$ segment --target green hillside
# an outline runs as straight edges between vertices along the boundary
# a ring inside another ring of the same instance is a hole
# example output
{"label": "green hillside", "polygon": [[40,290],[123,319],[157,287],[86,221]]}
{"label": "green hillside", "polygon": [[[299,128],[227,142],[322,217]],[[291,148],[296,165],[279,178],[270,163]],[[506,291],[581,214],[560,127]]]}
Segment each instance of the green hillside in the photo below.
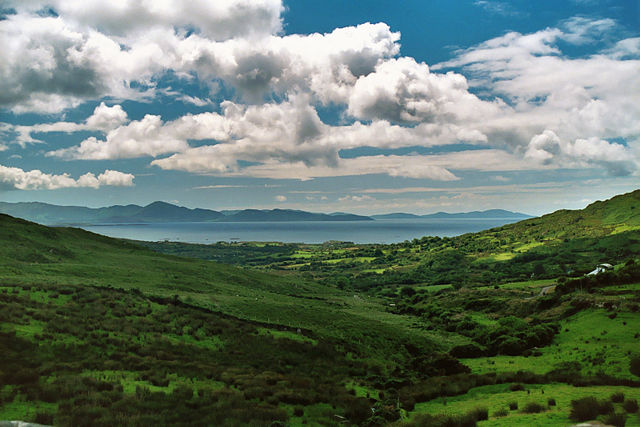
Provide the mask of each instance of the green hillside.
{"label": "green hillside", "polygon": [[320,245],[221,243],[209,245],[196,245],[172,242],[142,244],[160,252],[249,266],[259,269],[286,273],[301,274],[311,280],[381,295],[392,295],[405,285],[417,287],[432,286],[482,286],[534,279],[550,279],[565,276],[579,276],[593,270],[599,263],[620,264],[640,252],[640,189],[602,202],[593,203],[583,210],[564,210],[477,233],[448,238],[429,236],[396,244],[359,244],[332,242]]}
{"label": "green hillside", "polygon": [[[183,300],[198,306],[252,320],[314,330],[317,334],[348,339],[355,338],[364,345],[377,347],[383,355],[400,340],[416,341],[420,347],[430,347],[422,336],[402,327],[410,322],[380,312],[381,303],[375,299],[356,297],[352,294],[296,277],[277,275],[210,262],[159,254],[135,244],[94,234],[80,229],[46,227],[0,214],[0,283],[78,285],[101,286],[140,290],[150,295],[164,297],[178,295]],[[352,328],[351,321],[375,331],[375,335],[363,337],[359,328]]]}
{"label": "green hillside", "polygon": [[[50,228],[0,214],[0,377],[0,420],[16,419],[58,425],[431,425],[435,426],[562,425],[594,419],[613,425],[640,425],[637,409],[640,386],[640,240],[637,215],[639,191],[592,205],[581,211],[563,211],[491,230],[447,239],[428,237],[396,245],[360,245],[333,243],[325,245],[236,244],[218,245],[146,244],[154,249],[196,257],[190,258],[158,253],[136,243],[105,237],[74,228]],[[608,260],[615,270],[586,278],[581,270]],[[197,257],[230,261],[242,259],[242,266],[225,265]]]}

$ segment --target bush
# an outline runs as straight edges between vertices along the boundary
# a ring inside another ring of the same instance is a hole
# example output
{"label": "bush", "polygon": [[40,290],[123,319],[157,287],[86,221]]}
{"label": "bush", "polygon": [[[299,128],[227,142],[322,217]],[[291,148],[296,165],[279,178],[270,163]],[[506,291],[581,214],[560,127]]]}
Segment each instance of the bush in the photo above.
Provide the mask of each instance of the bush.
{"label": "bush", "polygon": [[611,401],[599,401],[594,397],[585,397],[585,398],[571,401],[571,406],[570,419],[577,421],[585,421],[594,419],[599,415],[613,414],[614,408]]}
{"label": "bush", "polygon": [[488,420],[488,409],[483,407],[481,408],[475,408],[471,413],[473,417],[474,417],[476,421],[481,421]]}
{"label": "bush", "polygon": [[640,356],[635,356],[630,359],[629,370],[633,375],[638,376],[640,377]]}
{"label": "bush", "polygon": [[510,391],[524,391],[525,389],[523,385],[518,383],[514,384],[511,384],[509,388]]}
{"label": "bush", "polygon": [[360,424],[364,422],[371,415],[371,411],[369,401],[364,398],[352,398],[346,402],[346,412],[345,414],[350,421],[356,424]]}
{"label": "bush", "polygon": [[35,417],[35,423],[45,425],[53,425],[54,421],[54,415],[49,413],[43,412],[38,412]]}
{"label": "bush", "polygon": [[523,407],[522,412],[527,414],[538,413],[542,412],[547,409],[541,404],[536,402],[529,402]]}
{"label": "bush", "polygon": [[547,402],[549,407],[556,406],[556,400],[553,398],[549,398]]}
{"label": "bush", "polygon": [[573,420],[578,422],[585,421],[595,419],[599,414],[599,403],[596,398],[592,397],[587,397],[580,399],[571,401],[571,409],[569,417]]}
{"label": "bush", "polygon": [[622,403],[624,400],[624,393],[620,392],[615,392],[617,393],[612,394],[611,399],[612,402],[617,403]]}
{"label": "bush", "polygon": [[601,401],[599,405],[599,413],[604,415],[613,413],[614,411],[613,403],[610,401]]}
{"label": "bush", "polygon": [[626,423],[626,418],[627,418],[626,414],[622,413],[611,413],[604,418],[604,424],[609,425],[617,427],[624,427]]}
{"label": "bush", "polygon": [[293,413],[295,417],[302,417],[304,414],[304,408],[300,406],[298,406],[294,408],[294,413]]}
{"label": "bush", "polygon": [[639,407],[636,399],[628,399],[624,401],[623,406],[624,410],[628,413],[634,413],[638,412]]}
{"label": "bush", "polygon": [[518,409],[518,403],[514,401],[515,402],[510,402],[508,405],[510,410],[513,411]]}
{"label": "bush", "polygon": [[508,415],[508,410],[505,408],[501,408],[493,413],[493,416],[496,417],[503,417]]}

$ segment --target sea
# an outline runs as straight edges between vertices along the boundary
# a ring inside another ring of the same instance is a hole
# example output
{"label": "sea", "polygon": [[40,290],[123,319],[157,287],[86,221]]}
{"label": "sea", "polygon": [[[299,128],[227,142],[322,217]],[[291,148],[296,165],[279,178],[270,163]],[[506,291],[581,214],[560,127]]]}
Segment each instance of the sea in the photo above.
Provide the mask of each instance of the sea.
{"label": "sea", "polygon": [[82,226],[85,230],[112,237],[146,241],[171,241],[188,243],[209,244],[219,242],[273,242],[296,243],[322,243],[330,241],[341,241],[365,244],[370,243],[396,243],[426,236],[450,237],[484,230],[521,220],[521,218],[436,219],[419,218],[421,219],[390,219],[370,221],[337,221],[333,222],[313,221],[279,222],[222,222],[127,224],[99,225]]}

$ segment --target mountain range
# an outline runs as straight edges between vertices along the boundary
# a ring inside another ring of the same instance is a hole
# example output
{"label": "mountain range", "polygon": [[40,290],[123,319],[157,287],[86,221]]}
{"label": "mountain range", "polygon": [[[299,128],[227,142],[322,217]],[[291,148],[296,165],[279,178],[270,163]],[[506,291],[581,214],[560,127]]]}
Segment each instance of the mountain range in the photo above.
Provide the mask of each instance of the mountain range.
{"label": "mountain range", "polygon": [[532,216],[522,213],[509,211],[501,209],[490,209],[492,210],[455,213],[438,212],[432,214],[418,215],[407,213],[395,213],[376,215],[370,216],[375,219],[416,219],[420,218],[435,219],[485,219],[490,218],[494,219],[499,218],[517,219],[518,220],[532,218]]}
{"label": "mountain range", "polygon": [[100,208],[91,208],[75,206],[60,206],[37,202],[19,203],[12,203],[0,202],[0,212],[31,221],[47,225],[57,225],[74,224],[78,225],[97,224],[148,223],[171,222],[275,222],[298,221],[372,221],[370,217],[344,213],[336,214],[330,214],[314,213],[296,210],[280,209],[265,210],[253,209],[220,212],[206,209],[192,209],[158,201],[145,206],[131,205],[123,206],[119,205]]}
{"label": "mountain range", "polygon": [[198,208],[192,209],[160,201],[156,201],[146,206],[130,205],[117,205],[108,207],[94,208],[75,206],[62,206],[36,202],[28,202],[14,203],[0,202],[0,212],[17,217],[47,225],[61,225],[74,224],[78,225],[97,224],[149,223],[172,222],[276,222],[299,221],[365,221],[391,219],[461,219],[506,218],[518,220],[531,218],[530,215],[498,209],[460,213],[450,213],[440,212],[432,214],[420,215],[405,213],[396,213],[368,216],[364,216],[341,212],[336,212],[328,214],[307,212],[299,210],[281,209],[262,210],[258,209],[230,210],[218,211]]}

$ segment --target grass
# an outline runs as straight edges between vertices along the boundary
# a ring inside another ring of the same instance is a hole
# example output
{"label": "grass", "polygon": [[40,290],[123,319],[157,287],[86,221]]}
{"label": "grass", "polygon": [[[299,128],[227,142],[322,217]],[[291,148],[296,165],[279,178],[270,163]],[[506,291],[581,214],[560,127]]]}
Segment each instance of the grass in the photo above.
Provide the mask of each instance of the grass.
{"label": "grass", "polygon": [[24,396],[19,395],[11,402],[6,403],[0,407],[0,420],[12,420],[35,419],[36,414],[40,412],[55,413],[58,407],[56,404],[39,401],[26,400]]}
{"label": "grass", "polygon": [[630,354],[638,351],[636,334],[640,332],[640,323],[636,314],[622,311],[615,319],[610,319],[608,311],[601,309],[589,309],[581,312],[561,322],[560,331],[550,346],[539,349],[541,356],[537,357],[511,356],[499,356],[471,359],[464,359],[463,363],[470,367],[473,373],[504,372],[514,372],[522,370],[543,374],[566,362],[577,362],[581,364],[583,374],[594,375],[600,372],[617,377],[632,378],[628,370]]}
{"label": "grass", "polygon": [[[413,322],[409,316],[396,316],[386,313],[384,301],[369,297],[354,297],[354,292],[345,292],[295,277],[281,276],[205,261],[162,255],[130,243],[108,238],[77,229],[45,227],[1,216],[0,238],[14,241],[14,247],[0,246],[0,283],[33,284],[43,283],[65,285],[115,286],[127,289],[138,289],[149,295],[171,297],[179,294],[182,301],[249,320],[311,330],[320,336],[335,338],[362,344],[363,351],[377,353],[382,360],[389,360],[399,342],[413,342],[424,348],[430,345],[427,336],[419,330],[405,327]],[[35,299],[45,297],[37,293]],[[366,331],[377,331],[374,335]],[[55,304],[64,302],[64,298]]]}
{"label": "grass", "polygon": [[[421,413],[440,414],[456,414],[469,412],[477,407],[488,407],[490,419],[479,423],[479,427],[490,426],[529,426],[533,425],[556,426],[565,426],[575,424],[568,417],[571,400],[589,396],[608,399],[614,392],[623,392],[627,397],[640,398],[640,389],[628,387],[600,386],[586,387],[575,387],[564,384],[525,384],[525,391],[509,391],[510,384],[501,384],[474,388],[464,395],[447,397],[445,400],[438,398],[428,402],[416,404],[415,409],[409,414],[409,418]],[[529,402],[536,402],[548,409],[538,414],[525,414],[520,411]],[[519,409],[515,411],[508,411],[508,415],[504,417],[494,417],[494,413],[503,408],[508,408],[508,404],[513,401],[518,402]],[[627,421],[627,426],[640,426],[640,417],[634,413]],[[548,407],[547,402],[548,398],[555,398],[556,406]]]}
{"label": "grass", "polygon": [[305,336],[300,333],[295,332],[272,329],[262,328],[257,329],[261,335],[268,335],[278,339],[288,339],[293,341],[310,343],[313,345],[317,345],[318,341],[314,339]]}

